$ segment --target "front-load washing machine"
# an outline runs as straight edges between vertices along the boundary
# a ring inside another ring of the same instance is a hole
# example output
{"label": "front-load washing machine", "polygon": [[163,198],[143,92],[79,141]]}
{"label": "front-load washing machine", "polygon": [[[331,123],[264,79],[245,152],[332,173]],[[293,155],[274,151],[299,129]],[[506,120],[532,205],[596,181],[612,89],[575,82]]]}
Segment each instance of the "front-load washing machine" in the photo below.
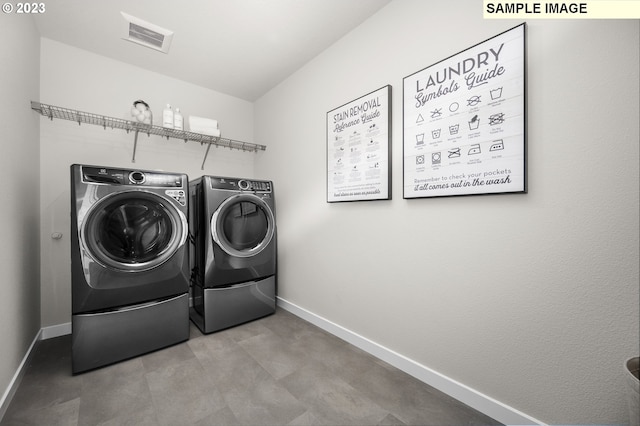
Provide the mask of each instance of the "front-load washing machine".
{"label": "front-load washing machine", "polygon": [[190,228],[192,247],[192,288],[193,306],[190,311],[190,318],[203,333],[211,333],[275,313],[276,297],[276,269],[277,261],[275,203],[272,181],[222,177],[204,176],[191,182],[189,186],[189,194],[191,207]]}
{"label": "front-load washing machine", "polygon": [[187,340],[189,336],[189,280],[190,270],[188,254],[188,177],[181,174],[81,165],[71,165],[71,226],[72,308],[72,369],[74,374],[96,368]]}

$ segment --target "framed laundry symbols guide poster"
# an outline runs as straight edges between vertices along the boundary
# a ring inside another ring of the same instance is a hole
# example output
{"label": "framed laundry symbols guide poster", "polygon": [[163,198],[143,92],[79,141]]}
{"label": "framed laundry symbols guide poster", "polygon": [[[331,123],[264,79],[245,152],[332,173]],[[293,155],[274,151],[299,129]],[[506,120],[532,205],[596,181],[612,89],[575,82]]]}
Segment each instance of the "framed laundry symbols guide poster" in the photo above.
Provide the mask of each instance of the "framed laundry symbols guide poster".
{"label": "framed laundry symbols guide poster", "polygon": [[446,196],[526,192],[525,71],[525,23],[408,76],[403,79],[403,197],[407,199]]}
{"label": "framed laundry symbols guide poster", "polygon": [[390,106],[391,86],[387,85],[332,110],[327,113],[327,202],[363,201],[368,200],[391,200],[391,153],[390,149],[391,121],[391,110]]}

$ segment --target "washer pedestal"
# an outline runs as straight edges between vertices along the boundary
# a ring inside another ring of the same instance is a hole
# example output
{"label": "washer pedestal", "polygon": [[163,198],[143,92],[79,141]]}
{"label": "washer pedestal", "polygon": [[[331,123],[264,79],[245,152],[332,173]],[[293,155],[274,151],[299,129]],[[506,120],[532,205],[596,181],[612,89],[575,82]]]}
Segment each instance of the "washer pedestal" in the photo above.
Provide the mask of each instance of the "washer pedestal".
{"label": "washer pedestal", "polygon": [[169,346],[189,339],[188,294],[184,294],[167,299],[108,311],[84,314],[72,315],[72,370],[74,374],[89,370]]}
{"label": "washer pedestal", "polygon": [[237,284],[231,286],[215,288],[208,288],[194,287],[193,306],[190,311],[190,318],[202,333],[206,334],[234,326],[275,313],[275,305],[276,275],[264,279]]}

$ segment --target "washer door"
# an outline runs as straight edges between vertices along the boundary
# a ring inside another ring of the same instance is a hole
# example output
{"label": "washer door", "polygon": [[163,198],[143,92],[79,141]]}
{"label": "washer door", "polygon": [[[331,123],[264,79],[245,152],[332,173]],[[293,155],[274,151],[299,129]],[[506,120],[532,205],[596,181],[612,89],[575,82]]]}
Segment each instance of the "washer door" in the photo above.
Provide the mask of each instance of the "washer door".
{"label": "washer door", "polygon": [[251,194],[240,194],[227,198],[214,213],[211,220],[211,231],[213,239],[227,254],[237,257],[248,257],[256,255],[264,250],[272,240],[275,230],[275,219],[272,211],[266,203],[258,196]]}
{"label": "washer door", "polygon": [[102,199],[94,205],[88,214],[81,233],[81,239],[93,259],[102,266],[126,272],[145,271],[161,265],[169,259],[185,243],[188,226],[184,214],[176,209],[171,202],[156,194],[144,191],[128,191],[113,194]]}

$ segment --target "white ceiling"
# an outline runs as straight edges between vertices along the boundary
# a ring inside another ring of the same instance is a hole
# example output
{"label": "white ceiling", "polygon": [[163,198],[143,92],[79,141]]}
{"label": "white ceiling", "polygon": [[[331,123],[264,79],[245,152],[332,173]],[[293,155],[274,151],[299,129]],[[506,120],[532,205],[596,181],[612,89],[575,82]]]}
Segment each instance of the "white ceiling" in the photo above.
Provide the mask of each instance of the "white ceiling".
{"label": "white ceiling", "polygon": [[[46,4],[46,13],[34,16],[41,36],[233,96],[250,101],[255,101],[392,0],[185,0],[179,1],[135,0],[57,0]],[[169,53],[165,54],[124,40],[126,24],[121,11],[174,32]]]}

